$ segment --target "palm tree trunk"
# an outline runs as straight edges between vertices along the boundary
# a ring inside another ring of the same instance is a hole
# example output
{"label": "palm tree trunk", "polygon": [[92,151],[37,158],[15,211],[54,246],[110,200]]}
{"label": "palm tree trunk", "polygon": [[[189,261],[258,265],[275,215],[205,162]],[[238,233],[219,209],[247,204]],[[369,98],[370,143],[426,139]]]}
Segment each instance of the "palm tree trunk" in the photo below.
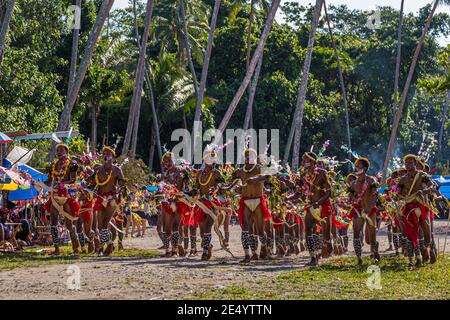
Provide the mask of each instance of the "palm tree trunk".
{"label": "palm tree trunk", "polygon": [[249,25],[247,31],[247,37],[246,64],[247,69],[250,63],[251,55],[251,36],[253,23],[254,17],[254,1],[256,0],[251,0],[250,7],[249,21]]}
{"label": "palm tree trunk", "polygon": [[435,0],[431,11],[429,15],[421,36],[417,45],[409,71],[405,85],[403,90],[401,99],[400,103],[393,126],[385,160],[382,175],[383,180],[386,176],[387,170],[391,159],[393,150],[396,142],[397,136],[397,132],[398,128],[401,118],[404,107],[405,106],[409,90],[412,82],[415,69],[425,38],[431,24],[434,14],[439,3],[439,0]]}
{"label": "palm tree trunk", "polygon": [[254,127],[250,124],[253,117],[253,107],[256,91],[257,86],[263,61],[263,52],[260,57],[256,68],[255,73],[249,88],[249,98],[245,116],[243,129],[246,130],[250,127]]}
{"label": "palm tree trunk", "polygon": [[294,137],[294,142],[292,166],[295,171],[298,167],[299,163],[300,141],[303,122],[304,105],[306,97],[307,86],[313,47],[315,39],[315,34],[318,24],[323,2],[323,0],[316,0],[315,9],[310,32],[307,50],[300,87],[298,92],[296,108],[288,139],[288,143],[285,151],[284,160],[286,163],[289,156],[292,141],[292,137]]}
{"label": "palm tree trunk", "polygon": [[342,97],[344,106],[345,117],[346,123],[347,141],[349,149],[351,149],[351,138],[349,121],[349,117],[347,99],[344,81],[340,60],[337,48],[329,18],[327,10],[327,6],[325,0],[324,1],[324,7],[325,15],[327,22],[328,29],[331,39],[332,45],[335,55],[337,62],[338,71],[341,90]]}
{"label": "palm tree trunk", "polygon": [[[133,136],[137,139],[140,111],[142,91],[143,89],[144,74],[146,50],[147,46],[149,30],[151,22],[152,17],[153,5],[153,0],[147,0],[146,13],[143,36],[140,46],[138,64],[137,64],[135,85],[131,102],[128,121],[122,152],[123,155],[127,154],[129,150],[132,137]],[[133,159],[135,155],[132,149],[130,155]],[[134,128],[135,125],[138,128]]]}
{"label": "palm tree trunk", "polygon": [[[160,138],[160,134],[159,130],[157,113],[155,103],[153,88],[150,79],[149,75],[150,67],[148,64],[147,60],[145,60],[144,75],[145,84],[147,89],[146,94],[150,104],[152,113],[152,119],[155,136],[156,143],[158,150],[158,156],[161,161],[162,155]],[[135,36],[137,45],[139,46],[140,40],[137,21],[136,2],[135,0],[133,3],[133,14],[135,30]],[[137,141],[132,139],[132,145],[135,153]]]}
{"label": "palm tree trunk", "polygon": [[[80,89],[89,65],[93,55],[93,53],[104,24],[112,6],[114,4],[114,0],[104,0],[101,5],[87,42],[83,57],[79,65],[76,77],[71,90],[68,96],[58,124],[57,131],[67,130],[71,113],[77,99],[78,95]],[[54,143],[52,143],[49,153],[48,160],[51,160],[54,156]]]}
{"label": "palm tree trunk", "polygon": [[[77,62],[78,52],[79,35],[80,29],[74,26],[73,31],[72,45],[71,60],[69,78],[68,86],[67,95],[68,96],[75,80]],[[74,1],[76,6],[81,9],[81,0],[76,0]],[[70,116],[69,118],[69,127],[70,125]],[[80,13],[81,15],[81,11],[80,9]]]}
{"label": "palm tree trunk", "polygon": [[95,103],[91,101],[90,100],[89,105],[91,112],[91,143],[94,150],[97,150],[97,107]]}
{"label": "palm tree trunk", "polygon": [[10,22],[14,8],[15,2],[15,0],[10,0],[10,1],[7,8],[6,9],[3,19],[0,32],[0,65],[3,59],[3,55],[6,39],[7,34],[9,27]]}
{"label": "palm tree trunk", "polygon": [[438,162],[442,161],[442,151],[444,131],[445,125],[447,121],[447,116],[449,107],[450,95],[450,90],[448,90],[447,93],[447,97],[444,103],[443,117],[442,118],[439,135],[438,144]]}
{"label": "palm tree trunk", "polygon": [[404,0],[401,0],[400,15],[399,25],[398,27],[397,48],[396,66],[395,73],[394,86],[393,117],[393,121],[395,120],[395,116],[397,111],[398,97],[398,87],[400,71],[401,57],[401,48],[402,30],[403,16]]}
{"label": "palm tree trunk", "polygon": [[211,56],[214,37],[215,29],[217,21],[221,0],[215,0],[213,11],[210,24],[210,29],[208,37],[208,41],[203,64],[201,76],[199,89],[197,97],[192,134],[192,150],[195,151],[198,147],[202,137],[197,135],[197,124],[201,121],[202,115],[202,107],[206,85],[206,83],[209,66]]}
{"label": "palm tree trunk", "polygon": [[6,0],[1,0],[0,3],[0,27],[2,24],[3,19],[5,4],[6,6]]}
{"label": "palm tree trunk", "polygon": [[192,75],[195,93],[195,94],[198,98],[198,83],[196,75],[192,58],[190,42],[189,41],[189,37],[186,18],[185,11],[184,0],[180,0],[180,16],[181,16],[184,39],[185,46],[188,60],[189,68]]}
{"label": "palm tree trunk", "polygon": [[150,127],[150,139],[149,158],[149,168],[153,171],[154,154],[155,150],[155,132],[153,127]]}
{"label": "palm tree trunk", "polygon": [[[271,9],[268,15],[263,32],[260,39],[257,47],[253,55],[245,76],[241,85],[237,91],[226,112],[219,127],[219,131],[223,133],[228,124],[228,123],[240,100],[250,82],[256,67],[256,65],[262,56],[265,44],[268,37],[278,8],[281,0],[273,0]],[[216,136],[217,141],[220,137]]]}

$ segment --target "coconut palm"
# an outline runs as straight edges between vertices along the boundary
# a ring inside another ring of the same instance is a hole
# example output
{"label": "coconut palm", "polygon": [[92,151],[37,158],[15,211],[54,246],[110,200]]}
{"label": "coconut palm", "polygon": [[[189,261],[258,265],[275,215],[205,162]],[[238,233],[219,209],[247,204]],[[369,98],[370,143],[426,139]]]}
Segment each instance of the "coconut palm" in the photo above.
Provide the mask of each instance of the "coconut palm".
{"label": "coconut palm", "polygon": [[[0,65],[3,59],[3,53],[5,45],[7,33],[9,28],[10,21],[13,13],[15,2],[15,0],[10,0],[2,20],[0,20],[1,24],[0,35]],[[3,3],[3,7],[7,4]]]}
{"label": "coconut palm", "polygon": [[[247,69],[246,74],[241,85],[238,89],[225,114],[219,127],[219,131],[223,133],[226,127],[244,92],[248,86],[250,82],[256,67],[256,65],[262,56],[265,44],[268,37],[278,8],[281,0],[273,0],[271,9],[268,15],[266,20],[265,27],[262,34],[257,47],[254,53],[248,68]],[[221,137],[217,137],[217,139]]]}
{"label": "coconut palm", "polygon": [[412,81],[415,70],[419,57],[425,38],[433,19],[437,7],[441,2],[441,4],[450,5],[450,0],[435,0],[432,7],[431,11],[428,17],[417,46],[410,66],[409,71],[404,88],[402,94],[399,106],[397,111],[392,129],[387,151],[383,169],[382,176],[383,180],[385,178],[387,171],[392,155],[393,150],[397,139],[397,134],[398,128],[406,102],[408,94]]}
{"label": "coconut palm", "polygon": [[397,110],[398,98],[398,86],[400,70],[401,58],[401,46],[402,32],[403,16],[404,0],[401,0],[400,13],[398,30],[397,45],[396,70],[395,68],[394,90],[393,107],[393,119],[395,119],[395,115]]}
{"label": "coconut palm", "polygon": [[[76,74],[75,80],[73,83],[72,89],[67,97],[57,128],[57,131],[66,130],[68,129],[70,116],[77,99],[79,92],[88,68],[94,52],[96,45],[104,24],[114,3],[114,0],[104,0],[101,5],[97,15],[96,20],[91,30],[83,56]],[[52,144],[50,150],[48,159],[52,159],[54,155],[54,144]]]}
{"label": "coconut palm", "polygon": [[323,0],[316,0],[314,12],[308,44],[304,65],[301,83],[298,91],[296,107],[285,151],[284,157],[284,161],[287,162],[289,155],[293,137],[294,137],[294,144],[292,165],[293,169],[297,169],[299,164],[300,141],[303,122],[304,105],[305,101],[308,82],[308,78],[313,48],[315,39],[315,35],[318,24],[323,2]]}
{"label": "coconut palm", "polygon": [[[75,25],[74,24],[73,31],[72,43],[71,58],[68,87],[67,94],[68,96],[72,87],[75,80],[77,62],[79,37],[80,29]],[[81,9],[81,0],[75,0],[74,2],[75,6],[76,6]],[[81,15],[81,11],[80,9],[80,13]],[[81,16],[80,19],[81,21]]]}
{"label": "coconut palm", "polygon": [[[144,78],[145,60],[148,38],[149,31],[152,17],[153,7],[153,0],[147,0],[145,21],[144,25],[144,29],[142,39],[140,46],[138,63],[136,69],[136,77],[134,90],[130,107],[127,129],[124,140],[122,155],[128,154],[133,132],[137,136],[139,120],[140,109],[141,103],[141,95],[143,87]],[[134,154],[132,152],[131,157],[134,158]]]}
{"label": "coconut palm", "polygon": [[204,96],[206,85],[207,76],[211,55],[214,36],[221,0],[215,0],[215,2],[210,25],[208,39],[202,70],[200,84],[198,92],[195,111],[194,118],[194,122],[192,131],[193,141],[192,145],[194,150],[196,150],[199,144],[200,137],[197,136],[196,129],[198,124],[201,120],[202,116],[202,108]]}
{"label": "coconut palm", "polygon": [[325,0],[324,1],[324,8],[325,16],[332,45],[335,55],[337,63],[338,73],[340,83],[341,91],[344,107],[345,116],[346,124],[347,140],[348,146],[351,150],[351,139],[348,108],[347,102],[347,98],[344,81],[340,60],[338,52],[331,25],[329,17],[327,10],[327,6]]}

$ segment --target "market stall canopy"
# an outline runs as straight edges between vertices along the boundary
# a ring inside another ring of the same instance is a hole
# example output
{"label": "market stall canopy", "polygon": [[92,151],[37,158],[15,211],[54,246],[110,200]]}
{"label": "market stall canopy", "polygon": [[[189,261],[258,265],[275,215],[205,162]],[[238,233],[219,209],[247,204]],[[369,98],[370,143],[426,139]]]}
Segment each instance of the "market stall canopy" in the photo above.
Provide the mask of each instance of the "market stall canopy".
{"label": "market stall canopy", "polygon": [[440,186],[439,191],[448,199],[450,199],[450,176],[432,176],[433,180]]}
{"label": "market stall canopy", "polygon": [[25,148],[19,146],[15,146],[11,151],[6,158],[9,162],[15,164],[19,165],[23,165],[29,162],[31,159],[33,155],[33,150],[29,150]]}
{"label": "market stall canopy", "polygon": [[[37,190],[32,186],[29,188],[24,190],[18,189],[15,191],[10,191],[8,195],[8,200],[12,201],[23,200],[30,200],[36,198],[39,194]],[[27,165],[19,165],[18,168],[19,172],[25,171],[36,181],[46,181],[48,177],[41,172]],[[4,160],[3,164],[6,168],[10,168],[12,164],[9,160]]]}
{"label": "market stall canopy", "polygon": [[8,143],[13,141],[6,133],[0,132],[0,143]]}

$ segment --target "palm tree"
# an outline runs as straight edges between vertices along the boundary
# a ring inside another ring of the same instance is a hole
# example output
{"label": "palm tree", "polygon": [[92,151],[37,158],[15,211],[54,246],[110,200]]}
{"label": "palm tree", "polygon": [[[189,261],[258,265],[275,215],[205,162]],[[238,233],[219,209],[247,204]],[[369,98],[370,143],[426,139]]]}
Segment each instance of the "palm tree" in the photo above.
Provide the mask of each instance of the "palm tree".
{"label": "palm tree", "polygon": [[[149,66],[146,60],[145,62],[144,71],[144,76],[145,84],[147,88],[147,98],[150,103],[152,114],[153,125],[154,129],[151,133],[151,138],[156,141],[158,152],[159,159],[163,158],[162,157],[160,135],[159,131],[157,114],[155,104],[154,94],[152,85],[150,80],[149,73]],[[133,127],[133,134],[131,144],[131,152],[134,156],[136,153],[137,143],[139,122],[140,116],[140,111],[135,115],[135,119],[134,121],[138,124]],[[133,0],[133,17],[135,34],[136,42],[139,48],[140,40],[137,20],[136,1],[137,0]],[[150,145],[154,148],[154,143]]]}
{"label": "palm tree", "polygon": [[[255,72],[254,77],[250,84],[248,92],[249,92],[249,96],[244,123],[243,129],[246,130],[250,127],[250,120],[253,119],[253,107],[256,90],[257,85],[259,80],[260,73],[263,61],[263,52],[257,65]],[[251,7],[249,19],[249,24],[247,36],[247,50],[246,67],[248,68],[250,62],[251,48],[251,36],[253,20],[255,0],[251,0]],[[261,5],[266,13],[267,13],[269,6],[268,2],[265,0],[261,0]]]}
{"label": "palm tree", "polygon": [[[144,31],[140,47],[139,53],[139,57],[137,66],[136,71],[136,77],[134,90],[130,107],[128,122],[122,153],[124,155],[128,153],[130,147],[131,139],[133,134],[137,136],[139,118],[141,102],[141,97],[143,86],[144,77],[145,59],[149,31],[152,17],[153,5],[153,0],[147,0],[146,13],[144,28]],[[130,156],[134,158],[133,151]]]}
{"label": "palm tree", "polygon": [[1,25],[3,20],[4,8],[6,4],[6,0],[1,0],[0,5],[0,27]]}
{"label": "palm tree", "polygon": [[[104,24],[114,3],[114,0],[104,0],[101,5],[95,22],[91,30],[84,53],[83,57],[81,61],[73,84],[72,89],[67,97],[57,128],[57,131],[66,130],[68,129],[70,116],[77,99],[79,92],[88,68],[94,52],[96,45]],[[54,143],[52,143],[48,158],[51,159],[54,157]]]}
{"label": "palm tree", "polygon": [[195,111],[193,128],[192,131],[193,141],[192,145],[194,150],[196,150],[199,144],[199,138],[196,133],[198,124],[201,120],[202,114],[202,107],[206,85],[207,76],[211,55],[214,36],[215,29],[217,21],[221,0],[215,0],[214,8],[211,19],[210,28],[208,39],[202,70],[199,90],[198,91]]}
{"label": "palm tree", "polygon": [[[245,76],[241,85],[238,89],[225,114],[222,120],[218,130],[223,133],[229,121],[241,98],[244,93],[250,82],[256,67],[256,65],[262,56],[265,44],[268,37],[278,8],[281,0],[273,0],[271,9],[268,15],[263,32],[260,39],[257,47],[253,55]],[[217,141],[220,137],[216,137]]]}
{"label": "palm tree", "polygon": [[[75,80],[77,61],[78,51],[79,35],[80,29],[75,25],[74,24],[73,30],[72,47],[71,56],[71,60],[69,78],[69,80],[67,94],[68,96],[72,87]],[[75,6],[76,6],[81,9],[81,0],[75,0]],[[81,11],[80,9],[80,13],[81,15]]]}
{"label": "palm tree", "polygon": [[294,170],[298,168],[300,147],[300,140],[303,121],[304,106],[308,81],[308,78],[313,48],[315,39],[315,35],[318,24],[323,2],[323,0],[316,0],[315,8],[311,28],[305,60],[304,65],[301,83],[300,87],[298,91],[296,107],[284,155],[284,161],[287,162],[289,155],[293,137],[294,137],[294,145],[292,165]]}
{"label": "palm tree", "polygon": [[344,81],[340,60],[338,52],[331,25],[327,10],[327,6],[325,0],[324,1],[324,10],[327,23],[328,29],[331,39],[332,46],[334,51],[337,63],[338,72],[341,90],[344,107],[345,117],[346,123],[347,141],[349,149],[351,149],[351,138],[349,120],[349,115],[348,111],[347,98]]}
{"label": "palm tree", "polygon": [[425,38],[433,19],[436,10],[439,3],[446,4],[450,4],[450,0],[435,0],[430,13],[428,17],[417,46],[411,63],[409,71],[404,88],[402,94],[399,106],[392,129],[385,160],[382,175],[383,180],[386,176],[387,170],[391,159],[393,150],[397,139],[397,134],[398,128],[406,102],[408,94],[412,81],[415,70],[419,57]]}
{"label": "palm tree", "polygon": [[394,86],[394,90],[393,115],[393,119],[395,119],[396,111],[397,111],[398,97],[398,86],[400,70],[401,58],[401,48],[402,30],[403,16],[404,0],[401,0],[400,15],[399,25],[398,27],[397,48],[396,66],[395,73]]}
{"label": "palm tree", "polygon": [[184,38],[184,45],[187,55],[189,68],[192,76],[194,88],[196,96],[198,96],[198,83],[197,78],[194,67],[191,50],[191,46],[189,38],[188,28],[185,9],[184,0],[179,0],[179,9],[180,15],[182,22],[182,26]]}
{"label": "palm tree", "polygon": [[[15,2],[15,0],[10,0],[5,12],[1,26],[0,35],[0,65],[3,59],[3,53],[5,45],[6,38],[9,27],[10,22],[14,8]],[[5,5],[6,3],[2,4]]]}
{"label": "palm tree", "polygon": [[243,130],[247,130],[250,126],[250,121],[253,117],[253,107],[256,91],[257,86],[263,61],[263,53],[262,53],[258,61],[253,79],[252,80],[249,89],[249,96],[244,122]]}
{"label": "palm tree", "polygon": [[450,95],[450,90],[447,90],[447,97],[444,103],[444,107],[442,119],[440,129],[438,141],[438,161],[441,161],[442,157],[442,148],[444,131],[445,125],[447,121],[447,116],[449,107]]}

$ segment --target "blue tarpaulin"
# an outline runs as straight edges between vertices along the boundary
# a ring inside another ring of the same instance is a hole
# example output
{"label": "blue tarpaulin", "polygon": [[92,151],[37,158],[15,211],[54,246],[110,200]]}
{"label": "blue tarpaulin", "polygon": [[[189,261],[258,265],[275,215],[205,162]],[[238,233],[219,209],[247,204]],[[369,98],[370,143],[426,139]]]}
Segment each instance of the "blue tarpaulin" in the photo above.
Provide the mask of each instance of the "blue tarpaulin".
{"label": "blue tarpaulin", "polygon": [[[32,185],[30,188],[25,190],[19,189],[15,191],[10,191],[8,194],[8,200],[12,201],[23,200],[30,200],[38,196],[38,192]],[[19,171],[24,171],[28,172],[35,181],[46,181],[48,176],[41,172],[27,165],[20,165],[18,168]],[[3,166],[7,168],[10,168],[12,164],[8,160],[4,159]]]}
{"label": "blue tarpaulin", "polygon": [[439,189],[442,194],[448,199],[450,199],[450,176],[432,176],[433,180],[441,187]]}

